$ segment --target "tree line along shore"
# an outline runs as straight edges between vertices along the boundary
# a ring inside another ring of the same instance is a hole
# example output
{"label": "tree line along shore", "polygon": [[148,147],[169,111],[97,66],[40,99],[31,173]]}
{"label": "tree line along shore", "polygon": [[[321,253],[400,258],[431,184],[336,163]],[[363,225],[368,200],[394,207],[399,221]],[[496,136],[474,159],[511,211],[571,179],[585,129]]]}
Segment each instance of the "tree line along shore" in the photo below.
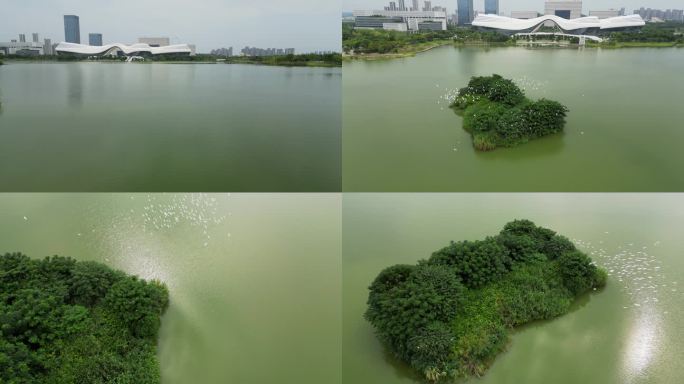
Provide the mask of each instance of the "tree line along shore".
{"label": "tree line along shore", "polygon": [[[542,43],[562,45],[579,45],[579,38],[571,38],[562,40],[552,37],[536,37],[524,41],[493,31],[483,31],[473,27],[461,27],[449,26],[446,31],[433,31],[414,33],[381,30],[355,29],[353,23],[343,23],[343,54],[345,59],[370,59],[404,57],[411,56],[438,46],[457,45],[515,46],[521,44],[529,44]],[[600,43],[591,41],[586,42],[587,47],[615,48],[640,47],[684,47],[684,24],[675,22],[649,23],[639,31],[612,32],[605,36],[606,40]]]}
{"label": "tree line along shore", "polygon": [[[221,56],[205,54],[199,54],[194,56],[172,55],[165,55],[145,57],[144,63],[212,63],[235,64],[247,64],[273,66],[308,67],[341,67],[342,63],[342,55],[339,53],[309,53],[307,54],[296,54],[269,56],[257,56],[253,57],[245,56]],[[5,56],[5,60],[29,62],[68,62],[91,61],[114,62],[122,62],[127,59],[124,57],[114,57],[108,56],[94,57],[63,54],[59,55],[44,55],[34,56],[12,55]],[[2,63],[2,59],[0,59],[0,66]]]}

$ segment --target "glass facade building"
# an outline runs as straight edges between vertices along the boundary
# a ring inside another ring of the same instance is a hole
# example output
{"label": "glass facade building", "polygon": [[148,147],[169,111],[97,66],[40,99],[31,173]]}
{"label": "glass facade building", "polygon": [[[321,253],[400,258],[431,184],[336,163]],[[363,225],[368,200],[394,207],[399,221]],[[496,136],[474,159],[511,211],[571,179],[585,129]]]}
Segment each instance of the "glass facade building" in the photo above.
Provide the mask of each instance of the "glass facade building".
{"label": "glass facade building", "polygon": [[473,0],[458,0],[457,4],[458,10],[457,9],[458,21],[458,25],[470,25],[474,19],[474,15]]}
{"label": "glass facade building", "polygon": [[79,17],[75,15],[64,15],[65,42],[80,44],[80,32]]}
{"label": "glass facade building", "polygon": [[89,45],[94,46],[102,46],[103,44],[102,34],[98,33],[90,33],[89,36]]}
{"label": "glass facade building", "polygon": [[498,15],[499,11],[499,0],[485,0],[485,13],[488,14],[493,14]]}

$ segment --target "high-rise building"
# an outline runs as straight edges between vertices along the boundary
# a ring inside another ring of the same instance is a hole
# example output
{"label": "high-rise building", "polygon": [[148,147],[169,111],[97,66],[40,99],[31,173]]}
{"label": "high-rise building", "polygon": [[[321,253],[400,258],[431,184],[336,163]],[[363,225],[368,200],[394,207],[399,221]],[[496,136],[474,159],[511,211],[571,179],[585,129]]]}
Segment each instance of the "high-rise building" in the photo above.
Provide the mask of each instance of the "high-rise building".
{"label": "high-rise building", "polygon": [[458,0],[457,4],[458,8],[457,10],[458,18],[458,25],[471,25],[474,18],[473,0]]}
{"label": "high-rise building", "polygon": [[675,9],[660,10],[642,7],[638,10],[634,10],[634,14],[638,14],[645,20],[651,21],[655,20],[672,21],[684,22],[684,11]]}
{"label": "high-rise building", "polygon": [[26,38],[25,34],[19,34],[19,42],[26,42]]}
{"label": "high-rise building", "polygon": [[406,10],[405,5],[405,1],[403,0],[399,0],[399,10],[403,11]]}
{"label": "high-rise building", "polygon": [[75,15],[64,15],[64,20],[65,40],[66,42],[80,44],[81,40],[80,39],[80,28],[79,17]]}
{"label": "high-rise building", "polygon": [[89,45],[94,46],[102,46],[103,44],[102,34],[100,33],[90,33],[89,36]]}
{"label": "high-rise building", "polygon": [[43,48],[44,55],[52,55],[54,54],[53,47],[51,41],[51,39],[44,39],[44,43]]}
{"label": "high-rise building", "polygon": [[32,41],[35,43],[39,43],[39,34],[37,33],[32,33]]}
{"label": "high-rise building", "polygon": [[499,0],[485,0],[485,14],[493,14],[498,15],[499,11]]}
{"label": "high-rise building", "polygon": [[432,11],[432,8],[431,1],[425,1],[423,11]]}
{"label": "high-rise building", "polygon": [[419,10],[419,0],[412,0],[412,9],[410,10],[417,11]]}

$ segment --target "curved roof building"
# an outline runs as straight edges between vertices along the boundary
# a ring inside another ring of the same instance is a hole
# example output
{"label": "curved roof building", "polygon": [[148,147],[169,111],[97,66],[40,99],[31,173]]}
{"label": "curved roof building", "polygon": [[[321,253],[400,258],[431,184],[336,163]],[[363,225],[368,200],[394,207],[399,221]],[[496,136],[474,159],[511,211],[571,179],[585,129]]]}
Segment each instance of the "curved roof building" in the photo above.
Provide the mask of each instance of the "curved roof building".
{"label": "curved roof building", "polygon": [[190,54],[192,49],[186,44],[171,45],[160,47],[153,47],[144,43],[139,43],[128,45],[118,43],[101,46],[93,46],[64,42],[60,42],[55,50],[60,53],[67,53],[87,55],[104,55],[119,51],[123,52],[127,56],[136,54],[147,53],[152,55],[167,54]]}
{"label": "curved roof building", "polygon": [[604,30],[633,27],[640,27],[645,25],[644,20],[638,15],[631,15],[600,19],[595,16],[583,17],[572,19],[567,19],[552,15],[546,15],[530,19],[516,19],[508,17],[488,14],[483,14],[476,17],[471,25],[507,31],[522,32],[530,31],[538,27],[547,22],[552,22],[565,32],[582,32],[591,29]]}

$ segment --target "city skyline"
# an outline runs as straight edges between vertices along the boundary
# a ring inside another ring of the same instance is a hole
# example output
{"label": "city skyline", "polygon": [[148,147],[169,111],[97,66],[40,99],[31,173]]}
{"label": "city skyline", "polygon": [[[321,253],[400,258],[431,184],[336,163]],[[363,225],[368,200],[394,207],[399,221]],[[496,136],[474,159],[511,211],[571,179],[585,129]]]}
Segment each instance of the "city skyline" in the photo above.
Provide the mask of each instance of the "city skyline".
{"label": "city skyline", "polygon": [[[0,26],[0,41],[17,40],[20,33],[29,36],[34,32],[57,43],[65,40],[64,25],[64,15],[77,15],[80,20],[80,40],[87,43],[89,33],[102,33],[105,44],[117,42],[134,43],[142,36],[169,36],[172,44],[179,43],[196,44],[198,52],[207,53],[213,49],[228,46],[294,47],[298,53],[321,51],[341,51],[341,31],[339,27],[339,3],[310,0],[290,0],[287,4],[274,0],[263,0],[257,3],[246,0],[231,0],[229,5],[220,0],[150,0],[143,3],[131,0],[112,2],[101,0],[55,0],[49,3],[39,0],[11,0],[3,6],[3,14],[18,16],[6,18]],[[18,17],[29,13],[32,17]]]}
{"label": "city skyline", "polygon": [[[656,9],[682,9],[684,6],[680,0],[595,0],[589,1],[585,0],[583,3],[583,12],[587,13],[592,10],[601,10],[626,8],[629,14],[634,10],[642,7]],[[500,12],[509,15],[511,11],[535,10],[542,13],[544,12],[544,0],[499,0],[499,6]],[[362,9],[383,9],[389,2],[389,0],[342,0],[343,11],[350,11]],[[431,0],[432,6],[439,6],[446,7],[450,14],[454,13],[456,9],[457,0]],[[474,9],[483,13],[485,0],[473,0]],[[423,6],[424,0],[420,0],[420,6]]]}

